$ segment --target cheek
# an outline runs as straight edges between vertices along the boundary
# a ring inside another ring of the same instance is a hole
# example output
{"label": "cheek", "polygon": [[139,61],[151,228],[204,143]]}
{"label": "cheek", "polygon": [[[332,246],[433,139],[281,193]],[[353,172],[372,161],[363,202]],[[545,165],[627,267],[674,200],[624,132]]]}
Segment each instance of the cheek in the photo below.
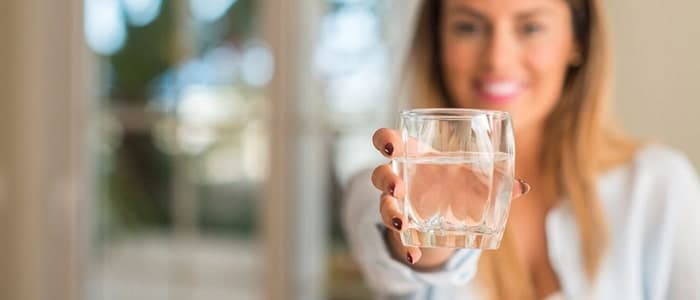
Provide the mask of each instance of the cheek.
{"label": "cheek", "polygon": [[472,106],[468,102],[471,87],[470,82],[477,67],[476,63],[478,60],[474,58],[478,55],[473,48],[463,44],[448,41],[442,44],[441,58],[443,75],[447,89],[450,95],[459,107],[467,107]]}
{"label": "cheek", "polygon": [[526,59],[526,63],[530,79],[529,95],[521,103],[518,116],[524,126],[544,120],[556,106],[560,98],[566,73],[568,66],[567,51],[565,46],[560,48],[556,47],[543,47],[529,51]]}
{"label": "cheek", "polygon": [[539,99],[549,102],[555,102],[558,100],[568,66],[567,56],[565,54],[566,50],[543,47],[542,48],[531,52],[533,54],[528,56],[528,63],[530,71],[534,80],[533,90],[538,93]]}

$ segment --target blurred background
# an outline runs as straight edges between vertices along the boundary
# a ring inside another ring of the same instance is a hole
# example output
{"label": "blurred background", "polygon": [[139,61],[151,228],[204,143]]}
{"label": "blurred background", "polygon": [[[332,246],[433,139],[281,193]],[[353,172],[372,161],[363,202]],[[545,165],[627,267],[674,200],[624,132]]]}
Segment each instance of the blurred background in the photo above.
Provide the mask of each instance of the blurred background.
{"label": "blurred background", "polygon": [[[371,148],[370,137],[376,127],[391,126],[404,97],[395,90],[417,0],[3,0],[0,4],[0,218],[0,299],[369,299],[369,293],[350,255],[339,224],[339,204],[345,183],[353,174],[382,160]],[[700,10],[700,1],[621,1],[609,3],[616,54],[616,112],[625,128],[636,136],[660,140],[686,153],[698,167],[700,163],[700,132],[694,122],[700,109],[700,59],[700,21],[692,13]]]}

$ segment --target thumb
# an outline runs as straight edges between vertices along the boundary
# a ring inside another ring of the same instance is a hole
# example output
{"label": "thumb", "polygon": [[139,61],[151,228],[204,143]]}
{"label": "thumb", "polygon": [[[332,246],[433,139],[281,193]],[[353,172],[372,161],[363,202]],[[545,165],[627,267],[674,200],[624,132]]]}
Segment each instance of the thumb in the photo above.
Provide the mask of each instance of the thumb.
{"label": "thumb", "polygon": [[530,192],[531,188],[531,187],[527,182],[522,179],[514,179],[512,194],[512,199],[516,199],[521,197],[525,195]]}

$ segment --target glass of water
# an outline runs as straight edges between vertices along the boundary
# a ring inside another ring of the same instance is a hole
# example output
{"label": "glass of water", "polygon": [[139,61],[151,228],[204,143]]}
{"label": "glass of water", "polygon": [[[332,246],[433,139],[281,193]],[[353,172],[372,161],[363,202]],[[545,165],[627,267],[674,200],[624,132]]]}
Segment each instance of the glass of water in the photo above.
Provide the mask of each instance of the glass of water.
{"label": "glass of water", "polygon": [[490,249],[498,248],[504,231],[509,210],[513,185],[515,147],[510,116],[507,112],[463,109],[415,109],[402,112],[400,118],[404,153],[393,161],[394,172],[400,176],[405,186],[405,195],[400,203],[409,225],[401,234],[402,243],[409,246]]}

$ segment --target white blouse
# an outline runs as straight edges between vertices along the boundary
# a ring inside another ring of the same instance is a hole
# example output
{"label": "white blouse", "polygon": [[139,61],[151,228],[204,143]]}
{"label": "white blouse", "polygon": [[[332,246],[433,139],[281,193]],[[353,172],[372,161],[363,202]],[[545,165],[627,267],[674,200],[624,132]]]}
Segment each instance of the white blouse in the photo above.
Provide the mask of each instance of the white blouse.
{"label": "white blouse", "polygon": [[[563,201],[549,212],[546,218],[546,236],[548,243],[548,256],[561,284],[560,296],[567,299],[700,299],[700,188],[698,178],[691,164],[682,154],[658,145],[651,145],[640,150],[631,162],[607,172],[600,177],[598,183],[599,194],[607,217],[610,236],[610,243],[595,282],[587,283],[574,216],[569,201]],[[364,172],[353,178],[348,187],[343,207],[343,224],[354,256],[363,270],[366,281],[375,293],[377,299],[479,299],[479,286],[471,281],[476,273],[480,250],[463,249],[456,251],[441,271],[432,272],[417,272],[390,256],[378,226],[382,226],[379,211],[379,193],[370,183],[370,172]]]}

